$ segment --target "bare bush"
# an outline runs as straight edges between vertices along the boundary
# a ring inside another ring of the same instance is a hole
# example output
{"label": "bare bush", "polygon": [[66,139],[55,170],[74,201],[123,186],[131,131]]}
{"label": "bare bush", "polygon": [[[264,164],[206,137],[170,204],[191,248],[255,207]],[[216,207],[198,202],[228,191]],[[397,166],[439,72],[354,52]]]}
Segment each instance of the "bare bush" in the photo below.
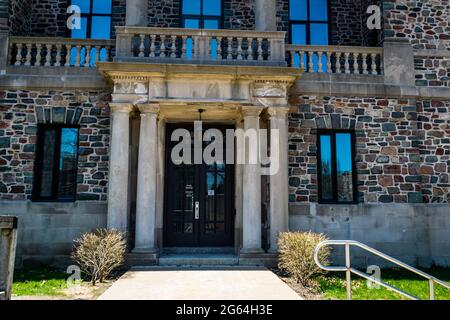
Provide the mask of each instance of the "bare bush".
{"label": "bare bush", "polygon": [[[287,273],[295,279],[299,283],[305,286],[310,286],[312,277],[323,272],[316,264],[314,261],[313,255],[315,247],[321,242],[328,239],[322,234],[317,234],[310,232],[287,232],[285,233],[281,233],[278,240],[279,250],[279,269]],[[319,255],[319,261],[324,265],[329,264],[329,259],[331,253],[329,247],[321,248]]]}
{"label": "bare bush", "polygon": [[99,229],[92,232],[83,234],[79,239],[75,240],[74,248],[72,253],[72,257],[79,265],[81,269],[91,277],[92,285],[95,285],[97,281],[102,282],[111,274],[111,272],[123,264],[125,259],[126,245],[125,234],[115,230]]}

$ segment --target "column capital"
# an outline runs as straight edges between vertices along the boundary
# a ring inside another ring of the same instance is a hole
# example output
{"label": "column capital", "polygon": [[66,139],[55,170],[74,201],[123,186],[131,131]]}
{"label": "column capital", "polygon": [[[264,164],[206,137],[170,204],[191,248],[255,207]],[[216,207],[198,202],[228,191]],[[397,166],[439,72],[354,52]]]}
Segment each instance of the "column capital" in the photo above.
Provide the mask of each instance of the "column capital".
{"label": "column capital", "polygon": [[268,114],[270,118],[285,118],[288,113],[289,113],[290,109],[289,107],[285,106],[281,107],[269,107],[267,110],[267,114]]}
{"label": "column capital", "polygon": [[129,114],[133,109],[133,104],[131,103],[110,103],[109,105],[113,113],[124,113]]}
{"label": "column capital", "polygon": [[241,109],[241,113],[243,117],[259,117],[262,112],[264,108],[260,106],[243,106]]}
{"label": "column capital", "polygon": [[148,114],[154,114],[158,115],[160,111],[160,105],[155,103],[151,103],[147,104],[138,104],[137,106],[141,113]]}

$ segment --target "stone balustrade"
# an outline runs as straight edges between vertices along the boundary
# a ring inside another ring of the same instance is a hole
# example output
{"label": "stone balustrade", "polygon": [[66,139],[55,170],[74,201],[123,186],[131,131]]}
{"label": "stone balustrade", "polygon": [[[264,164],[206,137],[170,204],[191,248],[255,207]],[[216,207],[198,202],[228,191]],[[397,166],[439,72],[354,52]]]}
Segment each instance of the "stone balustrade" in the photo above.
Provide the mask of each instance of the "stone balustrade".
{"label": "stone balustrade", "polygon": [[18,37],[10,37],[9,55],[8,59],[9,65],[20,66],[34,66],[57,67],[88,67],[92,68],[96,66],[98,62],[111,61],[111,52],[115,44],[113,40],[74,39],[60,38]]}
{"label": "stone balustrade", "polygon": [[127,60],[166,63],[195,63],[249,65],[263,65],[286,66],[285,55],[285,32],[265,32],[234,30],[215,30],[193,29],[167,28],[125,27],[117,27],[117,54],[116,59],[123,61]]}
{"label": "stone balustrade", "polygon": [[289,56],[291,67],[298,67],[303,69],[308,73],[320,73],[337,74],[341,73],[346,74],[352,74],[379,75],[383,74],[383,48],[373,47],[359,47],[337,46],[315,46],[293,45],[287,45],[286,49]]}

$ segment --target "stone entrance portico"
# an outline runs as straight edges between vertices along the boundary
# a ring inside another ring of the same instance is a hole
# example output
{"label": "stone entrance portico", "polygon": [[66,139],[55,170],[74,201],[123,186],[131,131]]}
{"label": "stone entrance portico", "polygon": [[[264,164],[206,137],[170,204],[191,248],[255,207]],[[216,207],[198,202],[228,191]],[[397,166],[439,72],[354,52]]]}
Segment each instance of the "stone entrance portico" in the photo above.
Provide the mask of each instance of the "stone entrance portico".
{"label": "stone entrance portico", "polygon": [[[288,194],[288,172],[287,163],[288,141],[288,127],[287,116],[289,109],[287,98],[288,90],[300,73],[279,68],[224,66],[173,65],[118,63],[103,63],[100,68],[106,77],[114,83],[112,110],[112,127],[110,179],[108,206],[108,227],[129,232],[130,203],[136,198],[135,241],[133,252],[155,259],[163,246],[164,183],[165,149],[165,123],[192,122],[199,119],[199,109],[203,109],[202,121],[214,123],[233,124],[236,128],[249,129],[259,129],[260,125],[280,131],[280,168],[278,173],[268,178],[269,185],[270,253],[277,252],[276,240],[278,233],[288,229],[288,200],[278,194]],[[235,166],[235,199],[234,244],[236,252],[242,257],[253,258],[265,253],[262,246],[261,219],[261,180],[260,165],[245,164]],[[132,111],[140,113],[139,145],[137,175],[137,182],[129,178],[131,170],[137,170],[130,166],[130,116]],[[131,183],[137,183],[136,194],[131,194]]]}

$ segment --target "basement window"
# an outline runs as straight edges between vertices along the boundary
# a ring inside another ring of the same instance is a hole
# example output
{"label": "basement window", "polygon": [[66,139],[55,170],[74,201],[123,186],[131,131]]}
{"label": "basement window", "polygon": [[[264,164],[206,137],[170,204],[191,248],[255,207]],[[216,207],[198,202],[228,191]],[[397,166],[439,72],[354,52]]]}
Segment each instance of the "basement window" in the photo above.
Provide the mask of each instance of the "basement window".
{"label": "basement window", "polygon": [[33,192],[32,197],[34,201],[57,201],[66,202],[75,201],[77,185],[77,166],[78,154],[79,128],[74,126],[46,125],[38,125],[36,158],[35,163]]}
{"label": "basement window", "polygon": [[339,203],[348,204],[357,202],[357,190],[355,160],[355,139],[353,131],[339,130],[322,130],[318,132],[317,144],[318,143],[317,153],[319,200],[320,203]]}

